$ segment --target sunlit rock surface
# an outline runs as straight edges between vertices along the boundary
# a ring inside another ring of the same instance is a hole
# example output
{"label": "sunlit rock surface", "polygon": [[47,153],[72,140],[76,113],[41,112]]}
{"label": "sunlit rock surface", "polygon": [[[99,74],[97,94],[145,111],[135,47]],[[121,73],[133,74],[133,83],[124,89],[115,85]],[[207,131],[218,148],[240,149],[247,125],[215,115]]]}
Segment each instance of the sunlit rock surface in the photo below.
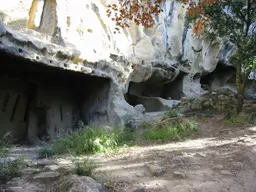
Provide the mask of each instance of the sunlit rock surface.
{"label": "sunlit rock surface", "polygon": [[[227,44],[223,49],[218,41],[212,42],[205,40],[192,37],[191,29],[188,29],[185,23],[185,13],[186,9],[179,2],[167,0],[163,6],[164,12],[159,15],[156,19],[156,25],[150,29],[146,29],[132,23],[130,28],[122,30],[120,34],[114,34],[115,25],[110,18],[106,17],[106,4],[113,3],[117,1],[111,1],[101,0],[96,1],[66,0],[33,0],[33,2],[26,0],[14,0],[0,7],[2,21],[10,28],[39,38],[44,42],[48,41],[63,47],[67,47],[76,49],[80,51],[78,56],[90,62],[96,62],[102,60],[109,60],[109,55],[112,54],[122,55],[127,59],[137,64],[141,61],[156,61],[168,64],[172,64],[182,60],[187,62],[185,66],[179,66],[180,69],[190,73],[211,72],[214,70],[218,60],[218,54],[223,60],[227,60],[228,56],[232,53],[233,47]],[[222,49],[222,53],[218,52]]]}
{"label": "sunlit rock surface", "polygon": [[[97,107],[90,106],[90,119],[93,114],[105,114],[103,119],[113,124],[126,123],[131,116],[143,117],[133,106],[144,103],[140,101],[145,97],[150,106],[144,106],[149,112],[153,109],[167,109],[183,97],[193,97],[201,95],[206,92],[202,89],[202,76],[213,73],[216,68],[218,61],[230,65],[228,61],[235,49],[232,43],[218,40],[210,41],[193,37],[191,29],[186,25],[185,14],[186,10],[180,2],[168,0],[163,5],[163,11],[156,19],[156,25],[148,30],[131,22],[130,28],[121,30],[121,34],[114,34],[115,24],[111,19],[106,16],[106,6],[110,3],[116,3],[117,0],[12,0],[7,3],[3,3],[0,8],[0,50],[37,63],[86,74],[86,75],[110,79],[109,94],[105,102],[106,107],[99,112]],[[140,83],[140,91],[133,95],[130,87],[130,83]],[[157,101],[157,106],[152,105],[152,101]],[[96,124],[99,118],[92,118]],[[206,85],[210,84],[206,79]]]}

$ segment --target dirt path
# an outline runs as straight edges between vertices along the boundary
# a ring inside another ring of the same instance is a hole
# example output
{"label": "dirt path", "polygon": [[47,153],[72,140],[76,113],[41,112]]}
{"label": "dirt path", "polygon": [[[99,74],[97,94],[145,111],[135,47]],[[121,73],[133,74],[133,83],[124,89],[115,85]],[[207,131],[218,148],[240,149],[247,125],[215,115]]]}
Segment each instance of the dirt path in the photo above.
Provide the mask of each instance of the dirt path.
{"label": "dirt path", "polygon": [[206,122],[200,122],[200,138],[183,142],[162,145],[142,147],[135,148],[124,154],[109,156],[96,156],[94,161],[99,162],[100,166],[96,171],[96,178],[100,180],[108,181],[108,185],[112,187],[112,191],[123,192],[256,192],[256,127],[250,126],[241,128],[227,127],[223,127],[222,116],[216,116]]}

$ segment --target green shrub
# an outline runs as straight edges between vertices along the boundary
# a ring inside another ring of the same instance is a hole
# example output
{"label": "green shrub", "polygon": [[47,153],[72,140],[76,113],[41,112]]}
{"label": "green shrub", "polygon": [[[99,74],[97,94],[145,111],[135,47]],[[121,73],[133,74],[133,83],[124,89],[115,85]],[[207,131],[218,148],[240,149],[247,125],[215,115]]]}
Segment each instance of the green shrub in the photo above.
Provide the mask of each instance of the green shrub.
{"label": "green shrub", "polygon": [[96,168],[97,168],[96,164],[91,161],[87,159],[81,162],[75,162],[75,171],[77,175],[82,176],[92,176],[92,171]]}
{"label": "green shrub", "polygon": [[152,125],[152,126],[147,128],[145,135],[145,139],[148,140],[167,141],[175,141],[180,140],[189,136],[198,130],[197,124],[195,122],[191,121],[184,121],[181,119],[180,119],[176,122],[175,122],[168,124],[158,124]]}
{"label": "green shrub", "polygon": [[132,140],[133,136],[133,134],[132,133],[127,131],[123,128],[118,128],[111,130],[108,129],[103,127],[97,128],[93,128],[87,127],[78,132],[76,132],[69,136],[64,138],[62,138],[53,143],[52,149],[51,153],[58,154],[69,153],[77,155],[86,154],[104,153],[109,152],[125,144]]}
{"label": "green shrub", "polygon": [[54,151],[51,149],[45,148],[43,148],[39,150],[39,158],[46,158],[50,157],[54,155]]}

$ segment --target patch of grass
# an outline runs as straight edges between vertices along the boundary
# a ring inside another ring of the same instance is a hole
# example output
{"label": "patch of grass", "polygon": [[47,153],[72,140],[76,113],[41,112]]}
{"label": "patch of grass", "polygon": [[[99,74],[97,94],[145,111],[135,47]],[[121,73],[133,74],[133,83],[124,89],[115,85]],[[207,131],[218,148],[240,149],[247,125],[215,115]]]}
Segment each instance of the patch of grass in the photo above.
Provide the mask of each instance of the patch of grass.
{"label": "patch of grass", "polygon": [[5,156],[6,158],[9,153],[9,148],[13,140],[12,137],[11,132],[7,132],[0,140],[0,157],[4,158]]}
{"label": "patch of grass", "polygon": [[170,141],[175,141],[183,139],[191,135],[198,130],[198,126],[195,122],[190,120],[186,120],[182,118],[169,118],[171,119],[166,119],[170,122],[164,122],[165,120],[157,124],[154,124],[148,127],[147,128],[145,135],[145,139],[148,140],[165,141],[163,142]]}
{"label": "patch of grass", "polygon": [[87,159],[81,162],[75,162],[75,171],[77,175],[82,176],[92,176],[92,173],[95,168],[97,168],[96,164],[93,162]]}
{"label": "patch of grass", "polygon": [[61,154],[68,153],[77,155],[88,154],[103,153],[107,153],[117,149],[124,146],[133,140],[133,133],[124,128],[116,128],[112,130],[108,128],[102,127],[87,127],[64,138],[62,138],[53,143],[51,151],[48,149],[44,149],[40,152],[40,156],[43,157],[56,154]]}
{"label": "patch of grass", "polygon": [[186,120],[178,115],[178,118],[176,114],[174,118],[164,118],[160,123],[156,124],[149,123],[145,122],[143,124],[144,129],[140,132],[137,131],[135,132],[126,128],[115,128],[113,129],[105,127],[86,127],[77,132],[75,132],[68,136],[59,139],[52,144],[51,148],[45,148],[39,151],[39,157],[44,158],[49,157],[54,155],[69,154],[76,156],[79,155],[83,155],[101,153],[109,153],[117,151],[119,152],[123,149],[127,149],[127,148],[135,145],[139,142],[143,141],[143,139],[147,141],[151,140],[170,141],[180,140],[191,135],[191,134],[197,130],[197,126],[194,122]]}
{"label": "patch of grass", "polygon": [[39,150],[39,158],[42,158],[40,159],[45,158],[46,158],[50,157],[54,155],[54,151],[51,149],[47,148],[43,148]]}
{"label": "patch of grass", "polygon": [[246,108],[245,106],[244,112],[248,117],[249,124],[250,123],[255,123],[256,119],[256,108],[254,107],[248,107]]}
{"label": "patch of grass", "polygon": [[1,181],[5,183],[15,177],[17,177],[21,176],[21,172],[20,171],[22,164],[21,158],[20,160],[14,160],[14,161],[8,158],[9,152],[9,147],[10,147],[13,140],[12,137],[11,132],[7,132],[0,140],[0,180]]}
{"label": "patch of grass", "polygon": [[229,126],[240,126],[245,125],[249,123],[249,117],[247,116],[237,115],[233,115],[235,116],[231,116],[228,120],[227,118],[224,122],[224,125]]}
{"label": "patch of grass", "polygon": [[205,123],[209,121],[209,117],[205,117],[198,115],[196,115],[192,118],[196,121],[204,122]]}
{"label": "patch of grass", "polygon": [[21,175],[20,169],[21,165],[22,164],[20,160],[16,160],[16,161],[0,163],[0,180],[4,182],[6,182],[10,180],[15,177],[20,177]]}
{"label": "patch of grass", "polygon": [[170,111],[166,113],[164,117],[165,119],[168,118],[180,117],[184,117],[184,115],[180,113],[178,113],[178,112],[174,110],[170,110]]}

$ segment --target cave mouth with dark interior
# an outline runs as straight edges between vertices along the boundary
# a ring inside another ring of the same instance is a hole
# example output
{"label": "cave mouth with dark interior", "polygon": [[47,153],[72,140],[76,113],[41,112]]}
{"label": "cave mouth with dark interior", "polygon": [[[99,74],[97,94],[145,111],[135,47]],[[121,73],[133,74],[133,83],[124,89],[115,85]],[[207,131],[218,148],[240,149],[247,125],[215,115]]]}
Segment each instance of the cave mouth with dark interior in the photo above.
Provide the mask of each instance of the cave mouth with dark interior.
{"label": "cave mouth with dark interior", "polygon": [[154,84],[150,83],[147,81],[139,83],[131,82],[129,84],[128,90],[125,96],[126,101],[131,105],[134,106],[141,104],[145,107],[145,111],[148,112],[154,112],[165,111],[169,110],[172,105],[176,103],[184,96],[183,91],[183,79],[185,75],[185,73],[181,72],[180,73],[176,78],[176,79],[170,82],[162,84]]}
{"label": "cave mouth with dark interior", "polygon": [[233,66],[229,66],[219,62],[216,67],[216,68],[213,72],[202,76],[200,80],[201,88],[206,91],[208,91],[212,89],[214,89],[226,86],[230,87],[234,87],[235,83],[235,69]]}
{"label": "cave mouth with dark interior", "polygon": [[47,66],[44,64],[34,62],[2,52],[0,52],[0,116],[0,140],[6,133],[10,132],[16,143],[25,143],[32,140],[39,140],[43,138],[47,138],[47,140],[51,140],[64,133],[72,131],[76,128],[79,121],[83,121],[84,124],[88,124],[91,121],[107,121],[107,105],[109,93],[110,79],[83,74],[83,73],[66,70],[56,67]]}

